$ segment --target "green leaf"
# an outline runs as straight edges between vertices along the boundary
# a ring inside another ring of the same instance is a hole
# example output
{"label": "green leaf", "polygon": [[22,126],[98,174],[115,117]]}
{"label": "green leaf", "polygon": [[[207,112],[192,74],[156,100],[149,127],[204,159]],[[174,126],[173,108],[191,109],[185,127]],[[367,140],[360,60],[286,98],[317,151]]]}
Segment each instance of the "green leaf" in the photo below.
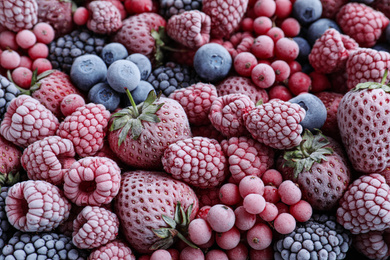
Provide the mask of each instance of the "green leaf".
{"label": "green leaf", "polygon": [[165,215],[162,215],[162,217],[165,223],[167,223],[170,227],[174,229],[176,228],[176,224],[175,220],[174,220],[171,218]]}
{"label": "green leaf", "polygon": [[164,239],[159,240],[152,245],[149,249],[155,251],[153,250],[163,249],[167,249],[171,247],[174,242],[174,238],[170,236]]}
{"label": "green leaf", "polygon": [[193,248],[197,249],[200,247],[198,247],[189,240],[184,236],[180,233],[178,233],[177,236],[188,245]]}
{"label": "green leaf", "polygon": [[124,117],[120,117],[114,120],[113,121],[113,122],[110,127],[110,131],[115,131],[119,129],[124,127],[130,120],[134,120],[135,119],[130,119],[130,117],[128,116],[122,116]]}
{"label": "green leaf", "polygon": [[122,129],[119,135],[118,143],[118,147],[119,146],[123,143],[127,136],[129,131],[132,127],[133,124],[133,120],[129,120],[127,123]]}
{"label": "green leaf", "polygon": [[[46,71],[45,71],[40,74],[35,78],[37,78],[37,82],[38,81],[48,76],[56,70],[48,70]],[[37,75],[37,69],[33,72],[36,72]]]}
{"label": "green leaf", "polygon": [[132,128],[132,132],[133,140],[137,140],[142,133],[143,129],[143,126],[140,120],[138,119],[134,119],[133,121]]}
{"label": "green leaf", "polygon": [[170,236],[171,234],[169,230],[172,228],[160,228],[158,229],[152,229],[153,233],[160,238],[166,238]]}
{"label": "green leaf", "polygon": [[151,115],[146,114],[142,114],[138,119],[142,121],[153,122],[151,123],[156,123],[160,122],[160,119],[154,114],[149,114]]}

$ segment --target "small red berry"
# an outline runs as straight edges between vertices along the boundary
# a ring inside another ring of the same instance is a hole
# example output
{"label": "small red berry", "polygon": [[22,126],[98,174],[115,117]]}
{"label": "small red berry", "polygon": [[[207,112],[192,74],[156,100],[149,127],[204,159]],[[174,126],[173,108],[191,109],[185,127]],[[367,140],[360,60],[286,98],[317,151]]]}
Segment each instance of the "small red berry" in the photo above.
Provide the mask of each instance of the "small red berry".
{"label": "small red berry", "polygon": [[273,27],[267,31],[266,35],[270,37],[271,37],[275,44],[279,39],[280,39],[284,37],[285,37],[285,35],[282,29],[278,27]]}
{"label": "small red berry", "polygon": [[268,94],[270,99],[279,99],[285,101],[287,101],[294,97],[293,96],[289,89],[286,86],[282,85],[274,85],[269,89]]}
{"label": "small red berry", "polygon": [[38,42],[28,49],[28,53],[29,57],[33,60],[35,60],[39,58],[47,58],[49,53],[49,50],[47,45],[43,43]]}
{"label": "small red berry", "polygon": [[9,49],[2,51],[0,58],[0,64],[4,69],[8,69],[10,70],[14,69],[19,66],[21,58],[20,57],[19,53],[10,49]]}
{"label": "small red berry", "polygon": [[255,56],[251,53],[249,52],[240,52],[234,59],[234,68],[238,74],[242,76],[249,77],[251,76],[252,69],[257,65],[257,60]]}
{"label": "small red berry", "polygon": [[268,17],[264,16],[260,16],[255,19],[253,23],[253,28],[255,32],[256,35],[262,35],[266,34],[269,29],[272,28],[272,20]]}
{"label": "small red berry", "polygon": [[277,232],[281,234],[286,234],[290,233],[295,229],[296,225],[296,221],[294,217],[291,214],[287,213],[282,213],[278,215],[274,221],[274,227]]}
{"label": "small red berry", "polygon": [[299,222],[305,222],[309,220],[312,215],[313,211],[312,207],[308,202],[304,200],[301,200],[295,204],[290,206],[289,210],[291,215]]}
{"label": "small red berry", "polygon": [[52,69],[52,65],[50,61],[48,59],[44,58],[39,58],[35,60],[34,60],[32,64],[32,70],[34,71],[36,68],[38,71],[38,75],[45,71],[50,70]]}
{"label": "small red berry", "polygon": [[258,64],[253,68],[251,76],[252,80],[258,87],[263,88],[268,88],[272,86],[274,84],[275,80],[275,73],[272,67],[266,64]]}
{"label": "small red berry", "polygon": [[311,88],[311,81],[310,77],[306,74],[302,72],[295,72],[295,73],[291,75],[288,81],[288,87],[291,92],[296,96],[301,93],[305,92],[309,92],[309,91]]}
{"label": "small red berry", "polygon": [[19,67],[23,67],[27,68],[31,70],[33,61],[27,56],[21,56],[20,58],[20,62]]}
{"label": "small red berry", "polygon": [[33,33],[34,33],[37,39],[37,41],[45,44],[49,44],[50,43],[54,40],[55,36],[55,32],[53,27],[49,24],[45,22],[40,22],[35,25],[33,29]]}
{"label": "small red berry", "polygon": [[266,35],[259,35],[255,40],[251,48],[251,52],[259,59],[268,59],[274,57],[274,46],[275,44],[272,38]]}
{"label": "small red berry", "polygon": [[247,232],[247,241],[250,247],[256,250],[261,250],[266,248],[270,246],[272,242],[272,231],[270,227],[267,224],[263,223],[258,223]]}
{"label": "small red berry", "polygon": [[37,39],[33,31],[25,29],[18,32],[15,39],[17,43],[21,48],[26,49],[30,48],[31,47],[36,43]]}
{"label": "small red berry", "polygon": [[298,35],[300,31],[300,25],[298,21],[294,18],[291,17],[289,18],[284,19],[280,26],[281,28],[284,32],[286,37],[294,37]]}
{"label": "small red berry", "polygon": [[299,47],[297,43],[291,38],[284,37],[284,38],[279,39],[275,44],[275,56],[279,59],[286,61],[289,61],[294,60],[298,57],[299,51]]}
{"label": "small red berry", "polygon": [[286,62],[282,60],[275,60],[275,61],[271,63],[271,67],[274,69],[275,73],[275,81],[278,82],[282,82],[286,80],[287,80],[290,75],[290,68],[287,62]]}
{"label": "small red berry", "polygon": [[12,78],[16,85],[24,89],[29,89],[31,85],[31,81],[33,73],[32,72],[30,69],[23,67],[19,67],[15,69],[14,69],[11,74]]}
{"label": "small red berry", "polygon": [[276,8],[276,4],[274,0],[257,0],[254,6],[254,11],[257,16],[262,16],[271,17],[274,15]]}
{"label": "small red berry", "polygon": [[73,16],[73,20],[75,24],[81,26],[87,24],[89,17],[89,12],[87,8],[83,7],[78,7],[74,13]]}
{"label": "small red berry", "polygon": [[292,2],[289,0],[275,0],[276,7],[275,10],[275,15],[279,18],[281,19],[289,17],[292,11]]}
{"label": "small red berry", "polygon": [[314,71],[309,74],[312,82],[311,87],[311,92],[313,93],[317,93],[330,89],[332,86],[328,78],[325,74],[320,73],[316,71]]}
{"label": "small red berry", "polygon": [[128,14],[137,14],[145,12],[149,12],[152,11],[153,5],[153,4],[152,0],[141,0],[143,1],[137,0],[125,0],[124,5],[126,10]]}
{"label": "small red berry", "polygon": [[13,32],[7,30],[0,33],[0,49],[6,50],[5,49],[9,48],[13,50],[18,50],[19,47],[16,41],[16,34]]}
{"label": "small red berry", "polygon": [[241,27],[242,31],[247,32],[252,32],[253,30],[253,25],[254,21],[253,19],[249,17],[246,17],[242,19],[241,23]]}

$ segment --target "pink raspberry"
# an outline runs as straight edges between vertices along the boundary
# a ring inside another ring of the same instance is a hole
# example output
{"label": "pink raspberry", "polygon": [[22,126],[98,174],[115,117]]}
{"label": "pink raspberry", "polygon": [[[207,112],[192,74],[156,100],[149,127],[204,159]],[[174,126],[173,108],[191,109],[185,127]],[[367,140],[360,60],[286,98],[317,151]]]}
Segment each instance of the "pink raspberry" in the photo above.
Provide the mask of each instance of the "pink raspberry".
{"label": "pink raspberry", "polygon": [[376,231],[372,231],[367,233],[362,234],[358,234],[354,236],[353,245],[356,250],[364,255],[370,259],[385,260],[390,256],[390,252],[389,247],[387,242],[384,238],[384,232]]}
{"label": "pink raspberry", "polygon": [[222,44],[228,51],[232,57],[232,59],[236,59],[234,58],[239,54],[243,52],[250,52],[253,44],[254,44],[255,39],[251,33],[247,32],[236,32],[230,37],[228,41],[224,41]]}
{"label": "pink raspberry", "polygon": [[210,123],[208,116],[211,106],[213,102],[218,96],[217,91],[214,85],[200,82],[185,88],[177,89],[168,96],[177,101],[181,104],[185,111],[187,115],[189,122],[193,125],[205,125]]}
{"label": "pink raspberry", "polygon": [[166,31],[169,36],[176,41],[187,47],[192,49],[200,47],[205,44],[209,42],[210,38],[211,21],[209,16],[204,13],[197,10],[190,11],[186,11],[180,14],[175,15],[170,18],[167,23],[166,27]]}
{"label": "pink raspberry", "polygon": [[375,173],[367,175],[363,175],[350,184],[347,190],[344,194],[339,203],[339,207],[337,210],[337,221],[353,234],[360,234],[372,231],[381,231],[390,228],[390,187],[386,182],[385,177],[379,174]]}
{"label": "pink raspberry", "polygon": [[230,172],[233,178],[238,182],[246,176],[251,175],[261,177],[274,163],[274,155],[275,153],[273,149],[249,137],[242,136],[240,137],[233,137],[227,140],[223,140],[221,143],[222,148],[225,154],[228,158]]}
{"label": "pink raspberry", "polygon": [[243,121],[242,116],[244,112],[254,108],[256,106],[252,101],[247,95],[241,94],[228,94],[218,98],[212,103],[209,114],[209,118],[214,127],[224,135],[228,137],[239,136],[248,134],[248,132]]}
{"label": "pink raspberry", "polygon": [[[347,86],[349,90],[355,87],[358,83],[369,82],[381,82],[384,75],[386,69],[390,68],[390,53],[383,51],[379,51],[369,48],[359,48],[358,50],[351,54],[347,61],[346,67],[347,79]],[[386,82],[390,80],[390,74],[388,74]]]}
{"label": "pink raspberry", "polygon": [[330,28],[324,32],[320,38],[316,40],[309,55],[309,62],[317,72],[325,73],[326,74],[331,73],[345,69],[346,63],[349,55],[359,47],[355,40],[346,35],[341,34],[336,29]]}
{"label": "pink raspberry", "polygon": [[37,100],[27,95],[21,95],[14,99],[13,99],[8,107],[0,126],[0,132],[3,137],[9,141],[21,147],[26,147],[36,141],[55,134],[59,125],[57,117],[49,110]]}
{"label": "pink raspberry", "polygon": [[87,6],[87,10],[88,8],[90,14],[88,19],[87,24],[88,29],[96,33],[103,34],[110,34],[115,32],[119,30],[122,26],[122,22],[121,15],[118,9],[112,2],[108,1],[91,1]]}
{"label": "pink raspberry", "polygon": [[25,29],[32,29],[34,25],[38,22],[38,5],[36,0],[31,1],[9,0],[2,0],[0,3],[0,24],[5,27],[9,30],[16,32]]}
{"label": "pink raspberry", "polygon": [[222,96],[230,94],[244,94],[250,97],[251,100],[256,104],[261,99],[265,104],[269,99],[266,90],[258,88],[252,81],[250,78],[243,77],[239,76],[230,76],[225,79],[216,86],[217,90],[219,96]]}
{"label": "pink raspberry", "polygon": [[168,146],[162,158],[162,162],[165,171],[171,174],[173,178],[180,180],[195,187],[204,188],[205,189],[218,186],[226,179],[228,171],[227,170],[227,164],[225,156],[218,141],[203,137],[195,137],[181,140]]}
{"label": "pink raspberry", "polygon": [[91,253],[88,258],[88,260],[99,260],[114,259],[131,260],[135,260],[136,258],[132,251],[130,247],[129,247],[124,243],[120,240],[116,239],[104,245],[94,249]]}
{"label": "pink raspberry", "polygon": [[110,203],[114,197],[118,194],[120,185],[121,173],[120,169],[114,161],[108,158],[102,157],[87,157],[79,160],[71,165],[71,166],[64,176],[64,192],[66,197],[78,206],[84,206],[88,205],[93,206],[99,206]]}
{"label": "pink raspberry", "polygon": [[92,156],[103,147],[103,140],[106,134],[106,130],[110,116],[110,113],[103,105],[99,104],[89,103],[84,106],[78,107],[75,112],[65,118],[58,127],[57,135],[67,139],[71,140],[74,145],[77,154],[81,156],[81,157]]}
{"label": "pink raspberry", "polygon": [[9,188],[5,209],[9,221],[15,228],[24,232],[41,232],[54,230],[57,227],[68,218],[70,211],[71,205],[65,197],[59,188],[45,181],[37,180],[38,181],[29,180],[27,181],[17,183]]}
{"label": "pink raspberry", "polygon": [[72,240],[73,244],[79,248],[84,249],[90,249],[99,247],[108,243],[109,242],[114,240],[118,234],[119,228],[119,220],[116,214],[104,208],[99,207],[95,206],[86,206],[79,214],[73,223],[73,229]]}
{"label": "pink raspberry", "polygon": [[374,10],[374,9],[362,3],[346,3],[340,10],[337,14],[336,17],[337,24],[339,25],[343,32],[351,37],[356,40],[360,47],[371,47],[375,45],[378,40],[381,36],[384,30],[389,23],[389,20],[382,12]]}
{"label": "pink raspberry", "polygon": [[39,140],[28,146],[23,152],[21,159],[22,166],[27,172],[29,178],[33,180],[43,180],[56,185],[62,184],[64,175],[69,170],[63,166],[63,162],[67,159],[76,160],[74,159],[75,153],[73,144],[70,140],[62,138],[58,136],[50,136],[40,140]]}
{"label": "pink raspberry", "polygon": [[229,1],[219,0],[202,0],[202,12],[210,16],[211,20],[211,36],[214,38],[223,38],[229,35],[239,28],[241,20],[246,12],[248,4],[248,0],[233,0]]}

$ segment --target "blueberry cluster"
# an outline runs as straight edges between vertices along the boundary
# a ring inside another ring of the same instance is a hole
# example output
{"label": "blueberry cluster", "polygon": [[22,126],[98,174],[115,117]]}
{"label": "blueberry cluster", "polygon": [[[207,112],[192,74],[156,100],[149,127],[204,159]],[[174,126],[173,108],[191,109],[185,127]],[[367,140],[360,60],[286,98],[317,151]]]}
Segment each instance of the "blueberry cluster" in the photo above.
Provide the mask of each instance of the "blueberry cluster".
{"label": "blueberry cluster", "polygon": [[147,79],[148,82],[152,84],[158,94],[161,91],[165,96],[169,96],[171,93],[177,89],[184,88],[201,81],[201,80],[197,73],[192,69],[190,67],[172,62],[167,62],[166,64],[155,69],[152,72]]}
{"label": "blueberry cluster", "polygon": [[49,46],[49,54],[48,59],[51,63],[53,68],[68,73],[70,72],[70,69],[75,59],[80,56],[84,54],[93,54],[100,55],[103,48],[107,41],[107,39],[103,36],[99,36],[85,28],[81,28],[71,32],[71,33],[58,38],[57,40],[51,42]]}
{"label": "blueberry cluster", "polygon": [[344,259],[348,251],[352,241],[350,234],[340,225],[336,221],[335,216],[331,216],[324,214],[314,214],[308,222],[299,223],[294,231],[284,236],[274,244],[274,259]]}
{"label": "blueberry cluster", "polygon": [[164,18],[168,19],[172,16],[186,11],[195,10],[201,10],[202,8],[202,0],[160,0],[160,13]]}
{"label": "blueberry cluster", "polygon": [[88,258],[88,251],[79,249],[72,243],[72,239],[62,234],[52,233],[25,233],[18,231],[14,235],[9,241],[7,245],[3,247],[0,253],[0,260],[7,259],[67,259],[80,260]]}
{"label": "blueberry cluster", "polygon": [[16,86],[5,77],[0,75],[0,123],[2,119],[7,110],[7,108],[12,99],[14,99],[20,92]]}

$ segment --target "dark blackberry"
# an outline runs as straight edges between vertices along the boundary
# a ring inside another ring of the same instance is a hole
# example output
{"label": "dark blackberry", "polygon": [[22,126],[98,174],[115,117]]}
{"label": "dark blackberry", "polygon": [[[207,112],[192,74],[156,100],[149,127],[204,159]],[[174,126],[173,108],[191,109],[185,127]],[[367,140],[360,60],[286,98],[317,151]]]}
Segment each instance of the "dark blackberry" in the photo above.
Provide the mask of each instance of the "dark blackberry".
{"label": "dark blackberry", "polygon": [[166,64],[155,69],[152,72],[147,79],[148,82],[152,84],[158,94],[161,91],[164,95],[168,97],[174,90],[187,87],[191,85],[201,81],[200,77],[197,74],[194,69],[184,65],[177,64],[173,62],[167,62]]}
{"label": "dark blackberry", "polygon": [[8,241],[8,240],[13,234],[16,231],[8,221],[8,220],[5,209],[5,200],[8,193],[8,187],[1,187],[0,192],[0,248],[3,248]]}
{"label": "dark blackberry", "polygon": [[202,0],[161,0],[159,1],[160,5],[160,13],[164,18],[168,19],[172,16],[186,11],[195,10],[202,10]]}
{"label": "dark blackberry", "polygon": [[69,259],[76,260],[87,259],[88,255],[87,251],[77,248],[72,242],[72,238],[62,234],[52,233],[24,233],[20,231],[17,231],[0,253],[0,260],[7,259]]}
{"label": "dark blackberry", "polygon": [[50,43],[49,46],[49,53],[48,58],[51,63],[53,68],[64,72],[69,74],[73,61],[78,57],[84,54],[95,54],[99,56],[101,52],[107,41],[107,39],[103,36],[95,34],[89,30],[85,28],[81,28],[71,32],[70,34],[67,34]]}
{"label": "dark blackberry", "polygon": [[5,77],[0,75],[0,122],[1,122],[7,110],[7,108],[10,103],[20,92],[18,88],[11,82]]}
{"label": "dark blackberry", "polygon": [[330,216],[323,214],[314,214],[310,220],[306,222],[297,224],[297,226],[295,230],[289,234],[285,235],[274,244],[274,256],[275,260],[282,259],[344,259],[352,242],[352,239],[349,232],[344,229],[341,225],[336,222],[335,216]]}

